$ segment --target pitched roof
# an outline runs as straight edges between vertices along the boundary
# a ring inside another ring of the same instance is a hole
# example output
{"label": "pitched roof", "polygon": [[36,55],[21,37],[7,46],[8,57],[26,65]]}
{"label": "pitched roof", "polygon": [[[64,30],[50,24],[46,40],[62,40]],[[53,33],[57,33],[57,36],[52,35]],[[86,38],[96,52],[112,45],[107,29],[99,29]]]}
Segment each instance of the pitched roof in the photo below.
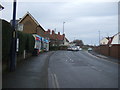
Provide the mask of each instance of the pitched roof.
{"label": "pitched roof", "polygon": [[19,23],[20,23],[27,17],[25,16],[30,16],[32,19],[37,25],[38,26],[39,26],[45,31],[43,28],[32,15],[28,12],[19,20],[18,24]]}
{"label": "pitched roof", "polygon": [[64,35],[57,34],[53,31],[55,30],[52,30],[52,34],[50,34],[51,30],[50,29],[47,31],[45,31],[45,34],[48,35],[49,33],[49,37],[50,39],[63,40]]}
{"label": "pitched roof", "polygon": [[109,44],[111,44],[114,37],[113,35],[113,37],[109,37],[108,45]]}
{"label": "pitched roof", "polygon": [[69,42],[69,41],[65,36],[66,41]]}
{"label": "pitched roof", "polygon": [[0,10],[4,9],[4,8],[0,3]]}

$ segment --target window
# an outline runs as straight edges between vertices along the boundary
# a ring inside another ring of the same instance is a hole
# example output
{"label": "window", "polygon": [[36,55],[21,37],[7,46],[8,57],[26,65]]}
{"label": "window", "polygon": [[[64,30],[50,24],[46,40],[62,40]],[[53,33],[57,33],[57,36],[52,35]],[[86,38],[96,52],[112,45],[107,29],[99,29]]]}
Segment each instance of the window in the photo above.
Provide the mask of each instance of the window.
{"label": "window", "polygon": [[19,31],[23,31],[23,24],[18,24],[18,29]]}

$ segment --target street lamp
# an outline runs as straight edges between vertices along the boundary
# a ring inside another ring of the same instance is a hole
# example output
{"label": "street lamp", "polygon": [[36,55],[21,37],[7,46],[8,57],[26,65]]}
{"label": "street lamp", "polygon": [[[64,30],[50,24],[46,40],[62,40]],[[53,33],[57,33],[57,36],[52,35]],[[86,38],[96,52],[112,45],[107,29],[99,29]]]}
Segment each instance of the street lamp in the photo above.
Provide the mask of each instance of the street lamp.
{"label": "street lamp", "polygon": [[63,35],[64,33],[64,26],[65,22],[63,22]]}
{"label": "street lamp", "polygon": [[100,31],[98,31],[99,33],[99,47],[100,45]]}
{"label": "street lamp", "polygon": [[65,22],[63,22],[63,46],[64,44],[64,37],[65,39],[64,34],[65,36],[64,31],[64,26]]}

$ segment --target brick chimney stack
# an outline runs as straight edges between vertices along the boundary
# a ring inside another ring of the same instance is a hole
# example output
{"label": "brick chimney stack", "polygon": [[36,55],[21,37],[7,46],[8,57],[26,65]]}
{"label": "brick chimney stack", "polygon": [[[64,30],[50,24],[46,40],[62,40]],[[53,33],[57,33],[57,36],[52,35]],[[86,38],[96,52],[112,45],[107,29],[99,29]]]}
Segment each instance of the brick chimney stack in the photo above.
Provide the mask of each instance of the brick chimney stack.
{"label": "brick chimney stack", "polygon": [[50,34],[50,29],[48,29],[48,33]]}
{"label": "brick chimney stack", "polygon": [[58,32],[58,35],[60,35],[60,32]]}
{"label": "brick chimney stack", "polygon": [[52,32],[53,35],[55,33],[53,29]]}
{"label": "brick chimney stack", "polygon": [[65,38],[65,34],[63,34],[63,41]]}

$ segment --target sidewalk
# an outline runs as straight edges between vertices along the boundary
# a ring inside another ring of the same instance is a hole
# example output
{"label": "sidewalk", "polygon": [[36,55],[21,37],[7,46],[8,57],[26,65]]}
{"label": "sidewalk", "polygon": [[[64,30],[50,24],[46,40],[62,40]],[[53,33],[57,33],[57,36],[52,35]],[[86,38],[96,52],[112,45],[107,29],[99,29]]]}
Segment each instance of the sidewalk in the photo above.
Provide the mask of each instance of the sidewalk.
{"label": "sidewalk", "polygon": [[103,59],[108,60],[112,62],[120,64],[120,60],[113,58],[109,56],[105,56],[93,51],[89,51],[87,52],[95,56]]}
{"label": "sidewalk", "polygon": [[29,59],[25,61],[23,61],[23,63],[18,66],[15,72],[8,72],[3,74],[2,77],[3,75],[2,80],[3,78],[2,83],[2,88],[47,88],[48,86],[48,65],[50,56],[55,52],[49,51],[51,52],[46,52],[41,54],[38,56],[32,57]]}

